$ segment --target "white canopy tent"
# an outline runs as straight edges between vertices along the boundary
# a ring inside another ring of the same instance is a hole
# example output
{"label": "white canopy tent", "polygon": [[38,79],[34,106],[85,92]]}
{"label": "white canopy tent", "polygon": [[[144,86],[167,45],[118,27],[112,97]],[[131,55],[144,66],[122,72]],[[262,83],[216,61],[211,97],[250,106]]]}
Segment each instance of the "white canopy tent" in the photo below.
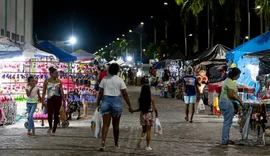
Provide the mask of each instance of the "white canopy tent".
{"label": "white canopy tent", "polygon": [[4,59],[17,57],[22,56],[22,49],[20,45],[14,42],[8,38],[6,37],[0,37],[0,59]]}
{"label": "white canopy tent", "polygon": [[58,60],[58,58],[54,55],[43,51],[35,47],[29,43],[24,43],[23,45],[22,43],[23,52],[23,56],[27,58],[42,57],[50,57],[55,59]]}

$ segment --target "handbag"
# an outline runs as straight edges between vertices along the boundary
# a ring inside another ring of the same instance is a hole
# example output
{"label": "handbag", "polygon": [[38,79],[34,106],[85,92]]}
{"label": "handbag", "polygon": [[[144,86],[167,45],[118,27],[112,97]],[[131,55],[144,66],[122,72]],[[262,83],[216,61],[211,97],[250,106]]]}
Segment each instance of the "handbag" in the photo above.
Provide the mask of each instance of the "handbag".
{"label": "handbag", "polygon": [[64,108],[62,108],[62,110],[60,112],[60,120],[65,121],[66,119],[66,113]]}

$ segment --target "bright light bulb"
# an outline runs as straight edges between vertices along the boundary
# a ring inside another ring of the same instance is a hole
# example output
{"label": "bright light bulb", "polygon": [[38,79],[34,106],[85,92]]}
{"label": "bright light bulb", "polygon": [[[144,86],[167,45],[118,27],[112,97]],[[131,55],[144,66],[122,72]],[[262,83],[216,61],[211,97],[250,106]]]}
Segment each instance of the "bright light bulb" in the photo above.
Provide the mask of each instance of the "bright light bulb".
{"label": "bright light bulb", "polygon": [[76,44],[77,41],[75,37],[71,37],[69,41],[71,44]]}
{"label": "bright light bulb", "polygon": [[127,61],[132,61],[132,57],[131,56],[127,56]]}
{"label": "bright light bulb", "polygon": [[255,8],[257,9],[261,9],[261,6],[259,5]]}
{"label": "bright light bulb", "polygon": [[144,22],[139,23],[142,25],[144,25]]}
{"label": "bright light bulb", "polygon": [[132,33],[132,30],[129,30],[130,33]]}

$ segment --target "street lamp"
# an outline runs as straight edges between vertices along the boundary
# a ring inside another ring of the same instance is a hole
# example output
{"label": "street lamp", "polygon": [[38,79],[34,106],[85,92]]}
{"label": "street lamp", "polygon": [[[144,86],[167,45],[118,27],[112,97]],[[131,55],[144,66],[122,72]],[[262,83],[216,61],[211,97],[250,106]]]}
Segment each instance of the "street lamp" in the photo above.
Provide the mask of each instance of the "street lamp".
{"label": "street lamp", "polygon": [[105,47],[107,48],[109,46],[106,45]]}
{"label": "street lamp", "polygon": [[167,6],[169,4],[166,2],[164,2],[164,5]]}
{"label": "street lamp", "polygon": [[[148,25],[149,25],[153,26],[154,30],[154,43],[156,43],[156,28],[155,24],[151,24],[147,23],[145,24]],[[141,25],[144,25],[145,23],[143,22],[141,22]]]}
{"label": "street lamp", "polygon": [[245,40],[246,38],[248,41],[249,37],[250,36],[245,36]]}
{"label": "street lamp", "polygon": [[72,44],[72,45],[76,44],[77,41],[75,37],[71,37],[69,40],[70,44]]}
{"label": "street lamp", "polygon": [[100,49],[103,50],[103,48]]}
{"label": "street lamp", "polygon": [[120,40],[120,38],[117,38],[117,40]]}
{"label": "street lamp", "polygon": [[70,45],[71,43],[72,53],[74,50],[74,45],[75,45],[77,41],[75,37],[72,36],[69,40]]}
{"label": "street lamp", "polygon": [[194,34],[189,34],[190,37],[194,36],[192,35]]}
{"label": "street lamp", "polygon": [[259,4],[257,7],[256,5],[256,9],[261,9],[261,6]]}
{"label": "street lamp", "polygon": [[123,37],[126,37],[124,36],[126,35],[122,34]]}
{"label": "street lamp", "polygon": [[138,34],[140,37],[140,60],[142,64],[142,50],[143,52],[142,45],[142,34],[138,32],[130,30],[129,31],[131,34],[132,32]]}
{"label": "street lamp", "polygon": [[132,61],[132,57],[131,56],[127,56],[127,61]]}

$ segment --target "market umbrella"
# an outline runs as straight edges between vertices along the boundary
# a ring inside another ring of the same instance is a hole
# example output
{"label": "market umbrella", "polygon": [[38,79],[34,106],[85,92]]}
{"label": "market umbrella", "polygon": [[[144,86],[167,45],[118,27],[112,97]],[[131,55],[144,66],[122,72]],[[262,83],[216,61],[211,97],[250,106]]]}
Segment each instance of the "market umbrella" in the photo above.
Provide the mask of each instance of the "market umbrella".
{"label": "market umbrella", "polygon": [[71,55],[76,56],[78,60],[83,61],[89,61],[95,58],[97,56],[94,56],[94,55],[83,50],[78,50],[72,53],[71,54]]}

